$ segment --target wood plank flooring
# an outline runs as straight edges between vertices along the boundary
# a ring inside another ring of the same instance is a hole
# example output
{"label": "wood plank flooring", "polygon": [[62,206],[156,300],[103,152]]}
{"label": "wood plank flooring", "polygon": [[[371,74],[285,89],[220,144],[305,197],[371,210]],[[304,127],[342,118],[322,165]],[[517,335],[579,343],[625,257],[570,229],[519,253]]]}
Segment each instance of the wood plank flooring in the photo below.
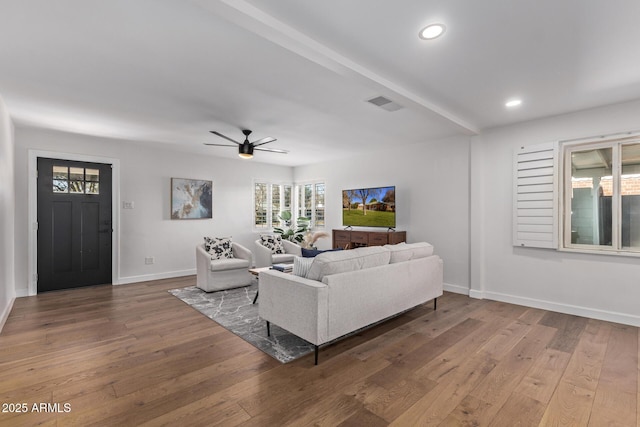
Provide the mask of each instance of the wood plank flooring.
{"label": "wood plank flooring", "polygon": [[[167,289],[195,285],[194,276],[121,286],[103,286],[43,294],[16,300],[0,338],[0,415],[0,426],[160,426],[164,425],[213,426],[413,426],[417,425],[468,426],[640,426],[640,395],[639,332],[638,328],[447,293],[438,302],[437,312],[430,302],[391,320],[320,350],[320,364],[314,367],[312,354],[284,366],[167,293]],[[27,413],[16,413],[17,405],[26,404]]]}

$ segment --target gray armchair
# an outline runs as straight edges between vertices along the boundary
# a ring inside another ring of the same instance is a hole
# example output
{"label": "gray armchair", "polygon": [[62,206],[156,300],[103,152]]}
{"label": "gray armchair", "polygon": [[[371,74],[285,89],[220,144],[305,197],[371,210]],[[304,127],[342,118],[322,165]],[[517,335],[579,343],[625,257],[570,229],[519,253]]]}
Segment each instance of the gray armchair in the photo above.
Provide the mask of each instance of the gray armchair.
{"label": "gray armchair", "polygon": [[301,247],[294,243],[286,240],[282,240],[283,245],[285,250],[285,254],[273,254],[270,249],[262,245],[260,239],[255,241],[255,268],[264,267],[268,267],[280,263],[293,263],[294,256],[301,256],[302,254]]}
{"label": "gray armchair", "polygon": [[229,259],[224,259],[212,260],[210,254],[205,251],[204,244],[197,245],[196,250],[197,278],[197,287],[209,292],[245,286],[249,285],[253,283],[253,276],[248,271],[251,266],[252,258],[252,254],[250,250],[232,241],[233,258]]}

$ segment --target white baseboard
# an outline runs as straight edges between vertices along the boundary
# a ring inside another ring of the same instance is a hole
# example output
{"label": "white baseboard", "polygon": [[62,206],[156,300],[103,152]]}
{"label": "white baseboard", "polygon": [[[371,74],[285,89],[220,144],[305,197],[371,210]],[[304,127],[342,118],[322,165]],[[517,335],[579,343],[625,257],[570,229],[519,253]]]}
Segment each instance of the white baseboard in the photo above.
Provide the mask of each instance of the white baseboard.
{"label": "white baseboard", "polygon": [[523,306],[541,309],[595,319],[633,326],[640,327],[640,316],[622,313],[613,312],[586,307],[558,303],[550,301],[542,300],[511,295],[494,292],[486,292],[472,291],[470,294],[471,297],[483,299],[484,298],[496,301],[504,302]]}
{"label": "white baseboard", "polygon": [[[118,281],[113,281],[113,285],[120,285],[164,279],[188,276],[196,274],[196,269],[192,269],[188,270],[176,271],[154,274],[136,276],[122,277]],[[25,297],[30,296],[28,289],[23,288],[19,289],[16,289],[16,297]]]}
{"label": "white baseboard", "polygon": [[2,309],[0,312],[0,332],[1,332],[12,309],[13,304],[15,300],[15,298],[11,298],[7,303]]}
{"label": "white baseboard", "polygon": [[484,292],[472,289],[470,290],[469,291],[469,295],[471,298],[480,299],[484,299],[485,295],[484,296]]}
{"label": "white baseboard", "polygon": [[196,269],[192,269],[188,270],[176,271],[154,274],[142,275],[134,276],[122,277],[116,282],[114,282],[114,285],[121,285],[148,281],[164,279],[180,277],[188,276],[196,274]]}
{"label": "white baseboard", "polygon": [[443,290],[454,293],[466,295],[469,295],[469,288],[467,287],[445,283],[443,283]]}

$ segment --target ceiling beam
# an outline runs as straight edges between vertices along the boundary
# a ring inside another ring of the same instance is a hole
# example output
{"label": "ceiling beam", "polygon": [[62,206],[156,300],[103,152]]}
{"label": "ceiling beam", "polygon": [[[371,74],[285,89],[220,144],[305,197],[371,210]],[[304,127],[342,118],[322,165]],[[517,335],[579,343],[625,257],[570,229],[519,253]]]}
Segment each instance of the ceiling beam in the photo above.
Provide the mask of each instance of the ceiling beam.
{"label": "ceiling beam", "polygon": [[243,0],[190,0],[195,4],[243,28],[328,69],[340,75],[351,78],[374,89],[380,94],[404,106],[430,115],[452,124],[465,134],[470,135],[476,135],[480,133],[478,127],[459,117],[430,101],[383,77],[369,69],[342,55]]}

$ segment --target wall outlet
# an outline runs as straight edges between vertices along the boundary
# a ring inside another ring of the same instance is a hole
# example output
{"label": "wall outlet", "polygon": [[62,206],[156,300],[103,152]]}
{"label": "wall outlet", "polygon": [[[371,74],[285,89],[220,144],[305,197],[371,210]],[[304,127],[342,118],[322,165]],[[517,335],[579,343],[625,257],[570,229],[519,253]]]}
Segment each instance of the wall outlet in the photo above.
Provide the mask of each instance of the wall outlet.
{"label": "wall outlet", "polygon": [[132,201],[123,201],[122,204],[123,209],[134,209],[134,202]]}
{"label": "wall outlet", "polygon": [[153,257],[145,257],[145,264],[147,265],[151,265],[155,263],[155,258]]}

